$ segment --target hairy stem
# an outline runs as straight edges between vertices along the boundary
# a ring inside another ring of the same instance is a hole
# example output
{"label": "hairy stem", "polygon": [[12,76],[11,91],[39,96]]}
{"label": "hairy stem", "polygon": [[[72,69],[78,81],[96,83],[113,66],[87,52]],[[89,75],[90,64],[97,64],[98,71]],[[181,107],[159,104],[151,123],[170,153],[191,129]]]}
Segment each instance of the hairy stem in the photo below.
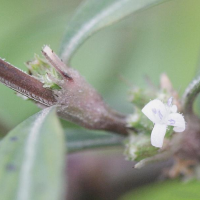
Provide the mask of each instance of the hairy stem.
{"label": "hairy stem", "polygon": [[80,75],[78,71],[67,66],[65,64],[48,46],[44,46],[42,52],[51,67],[52,66],[62,77],[62,83],[60,84],[61,90],[57,92],[55,91],[55,95],[57,93],[57,104],[60,105],[58,109],[58,115],[65,119],[76,123],[82,126],[90,129],[111,131],[112,132],[118,133],[123,135],[127,135],[128,133],[126,126],[126,116],[125,116],[114,111],[106,105],[102,98],[96,90]]}
{"label": "hairy stem", "polygon": [[56,103],[55,97],[54,96],[51,90],[44,88],[42,83],[36,79],[29,75],[25,73],[8,63],[1,59],[0,60],[0,82],[1,82],[8,87],[25,96],[35,101],[47,106],[50,106]]}
{"label": "hairy stem", "polygon": [[61,86],[62,90],[51,90],[43,87],[43,83],[42,83],[34,77],[27,74],[1,59],[0,60],[0,81],[8,87],[25,96],[35,101],[42,107],[48,107],[54,105],[58,105],[57,110],[58,115],[64,119],[72,122],[84,127],[91,129],[100,130],[104,130],[117,133],[123,135],[127,135],[128,133],[126,125],[126,116],[116,112],[110,108],[106,105],[101,97],[92,86],[87,83],[84,78],[82,78],[78,72],[73,69],[67,67],[48,46],[43,49],[43,54],[47,59],[50,65],[51,65],[60,73],[63,78]]}
{"label": "hairy stem", "polygon": [[189,84],[189,85],[186,89],[182,99],[182,102],[183,112],[188,115],[192,115],[194,114],[193,109],[193,105],[196,98],[200,91],[200,77],[199,77],[195,79]]}

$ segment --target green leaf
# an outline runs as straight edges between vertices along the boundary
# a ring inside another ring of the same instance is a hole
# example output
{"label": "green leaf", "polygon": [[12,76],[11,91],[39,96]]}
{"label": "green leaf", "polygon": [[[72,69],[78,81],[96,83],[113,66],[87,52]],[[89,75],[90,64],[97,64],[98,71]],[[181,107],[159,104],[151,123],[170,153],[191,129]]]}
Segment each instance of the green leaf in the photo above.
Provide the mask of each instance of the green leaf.
{"label": "green leaf", "polygon": [[51,107],[44,110],[32,116],[23,122],[10,132],[0,143],[0,189],[1,199],[10,200],[51,200],[60,199],[62,194],[63,176],[63,169],[65,161],[65,156],[64,135],[58,119],[55,112],[55,108]]}
{"label": "green leaf", "polygon": [[67,129],[65,133],[66,133],[67,141],[67,146],[68,152],[72,152],[89,149],[103,147],[108,147],[113,146],[122,145],[124,138],[125,137],[123,137],[109,133],[108,133],[101,131],[93,131],[81,129]]}
{"label": "green leaf", "polygon": [[139,11],[166,1],[167,0],[87,0],[82,4],[81,4],[79,8],[71,20],[67,27],[66,31],[61,47],[60,53],[61,57],[65,63],[68,63],[71,58],[73,54],[84,41],[90,36],[97,31],[102,28],[110,25],[122,19],[132,13]]}
{"label": "green leaf", "polygon": [[152,184],[147,186],[141,187],[136,190],[125,195],[124,197],[120,198],[120,200],[134,200],[132,199],[139,200],[147,200],[151,199],[156,200],[183,200],[199,200],[200,198],[199,185],[199,181],[193,181],[186,183],[185,183],[178,181],[167,181],[167,182]]}

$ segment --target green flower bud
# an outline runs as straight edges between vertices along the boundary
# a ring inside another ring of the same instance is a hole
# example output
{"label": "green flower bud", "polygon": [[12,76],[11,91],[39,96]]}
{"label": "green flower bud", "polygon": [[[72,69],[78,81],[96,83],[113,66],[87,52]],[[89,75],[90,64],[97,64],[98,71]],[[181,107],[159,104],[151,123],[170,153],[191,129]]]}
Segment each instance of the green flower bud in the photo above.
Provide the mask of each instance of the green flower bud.
{"label": "green flower bud", "polygon": [[140,109],[146,104],[150,101],[149,100],[155,97],[155,95],[154,91],[150,90],[145,90],[141,88],[136,87],[134,88],[130,91],[130,100],[134,105],[135,106]]}
{"label": "green flower bud", "polygon": [[130,134],[130,135],[125,144],[125,149],[124,153],[126,157],[127,160],[135,161],[139,161],[145,158],[150,157],[158,153],[158,148],[153,147],[150,142],[150,138],[140,134],[141,135]]}
{"label": "green flower bud", "polygon": [[32,61],[26,63],[27,66],[29,70],[29,74],[33,76],[39,80],[40,82],[44,83],[43,87],[54,89],[61,89],[61,88],[58,83],[58,82],[62,80],[62,79],[61,75],[57,72],[55,68],[51,67],[45,60],[41,58],[37,55],[35,55],[35,59]]}

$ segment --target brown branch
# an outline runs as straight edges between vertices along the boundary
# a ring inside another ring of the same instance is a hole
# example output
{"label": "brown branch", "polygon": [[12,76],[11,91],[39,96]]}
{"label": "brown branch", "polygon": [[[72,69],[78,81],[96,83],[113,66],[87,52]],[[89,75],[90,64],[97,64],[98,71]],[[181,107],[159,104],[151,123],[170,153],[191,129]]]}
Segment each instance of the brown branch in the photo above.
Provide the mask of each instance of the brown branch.
{"label": "brown branch", "polygon": [[71,68],[66,66],[58,56],[47,46],[45,46],[42,51],[43,54],[47,60],[49,64],[53,67],[60,73],[63,78],[63,83],[59,86],[62,88],[60,92],[57,93],[58,98],[57,99],[57,104],[61,105],[58,110],[58,114],[63,118],[74,122],[84,127],[91,129],[101,130],[105,130],[118,133],[124,135],[128,134],[126,126],[126,116],[118,113],[107,106],[102,99],[102,98],[92,86],[86,82],[86,80],[75,70]]}
{"label": "brown branch", "polygon": [[54,105],[58,105],[57,113],[61,117],[66,120],[70,121],[79,125],[90,129],[111,131],[123,135],[127,135],[128,133],[126,125],[126,116],[119,113],[113,110],[107,106],[104,102],[101,97],[92,86],[88,84],[82,76],[75,70],[66,66],[59,58],[49,47],[45,46],[42,52],[48,61],[50,66],[54,67],[57,71],[62,76],[63,80],[59,82],[62,89],[60,90],[51,90],[44,88],[42,83],[34,77],[27,74],[16,68],[10,64],[1,59],[0,60],[0,81],[8,87],[35,101],[40,104],[41,107],[46,107]]}
{"label": "brown branch", "polygon": [[43,84],[39,81],[31,76],[25,73],[8,63],[1,59],[0,60],[0,82],[1,82],[8,87],[23,95],[40,103],[47,106],[50,106],[56,103],[56,100],[54,96],[52,91],[45,88],[43,88]]}

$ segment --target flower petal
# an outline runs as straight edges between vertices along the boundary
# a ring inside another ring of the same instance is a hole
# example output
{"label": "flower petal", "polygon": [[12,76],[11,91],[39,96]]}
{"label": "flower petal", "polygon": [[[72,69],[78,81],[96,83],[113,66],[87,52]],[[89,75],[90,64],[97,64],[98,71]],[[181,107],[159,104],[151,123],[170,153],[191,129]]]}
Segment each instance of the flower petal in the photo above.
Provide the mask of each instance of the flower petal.
{"label": "flower petal", "polygon": [[151,101],[142,109],[142,112],[154,123],[158,123],[164,118],[166,114],[166,110],[165,106],[160,100],[156,99]]}
{"label": "flower petal", "polygon": [[171,106],[173,101],[173,97],[170,97],[168,100],[167,105],[170,106]]}
{"label": "flower petal", "polygon": [[151,136],[151,143],[153,146],[161,148],[163,146],[163,142],[167,127],[167,125],[163,124],[155,124],[155,125],[152,131]]}
{"label": "flower petal", "polygon": [[174,105],[170,107],[172,108],[170,109],[172,113],[176,113],[177,111],[177,107],[178,106]]}
{"label": "flower petal", "polygon": [[183,132],[185,129],[185,121],[182,115],[178,113],[172,113],[168,116],[167,125],[174,126],[174,129],[172,129],[176,132]]}

